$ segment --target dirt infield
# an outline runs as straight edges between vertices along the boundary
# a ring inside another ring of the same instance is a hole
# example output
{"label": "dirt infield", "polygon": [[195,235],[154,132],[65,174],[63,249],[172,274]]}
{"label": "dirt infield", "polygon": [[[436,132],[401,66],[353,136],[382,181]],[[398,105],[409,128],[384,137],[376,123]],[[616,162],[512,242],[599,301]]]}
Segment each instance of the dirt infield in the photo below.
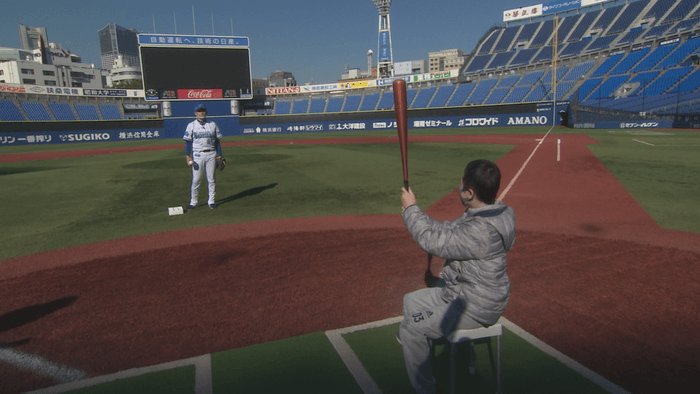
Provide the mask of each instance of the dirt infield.
{"label": "dirt infield", "polygon": [[[426,257],[407,234],[399,215],[367,215],[269,221],[187,230],[109,241],[3,261],[0,270],[0,343],[97,375],[165,362],[313,332],[350,326],[400,315],[402,296],[422,286]],[[629,391],[643,393],[679,391],[700,380],[700,340],[696,336],[700,303],[700,234],[661,229],[585,146],[596,142],[585,135],[548,136],[503,200],[516,210],[518,235],[508,260],[513,295],[504,316],[548,344]],[[410,137],[410,142],[476,142],[518,145],[498,162],[503,174],[503,188],[511,181],[538,143],[535,136],[515,135]],[[0,392],[16,392],[48,386],[55,383],[6,366],[0,366]],[[425,210],[440,220],[454,219],[463,211],[455,191]],[[294,140],[298,143],[360,143],[360,138]],[[561,162],[556,160],[556,138],[562,138]],[[437,275],[441,261],[433,261],[433,272]]]}

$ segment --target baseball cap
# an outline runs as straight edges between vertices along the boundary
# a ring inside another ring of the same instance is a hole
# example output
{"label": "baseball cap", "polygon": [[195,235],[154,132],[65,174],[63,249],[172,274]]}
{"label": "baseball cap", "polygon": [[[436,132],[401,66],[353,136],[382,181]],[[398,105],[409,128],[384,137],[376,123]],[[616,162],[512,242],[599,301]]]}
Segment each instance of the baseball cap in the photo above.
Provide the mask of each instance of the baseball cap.
{"label": "baseball cap", "polygon": [[207,111],[206,110],[206,108],[204,104],[197,104],[194,108],[194,110],[195,112],[201,110]]}

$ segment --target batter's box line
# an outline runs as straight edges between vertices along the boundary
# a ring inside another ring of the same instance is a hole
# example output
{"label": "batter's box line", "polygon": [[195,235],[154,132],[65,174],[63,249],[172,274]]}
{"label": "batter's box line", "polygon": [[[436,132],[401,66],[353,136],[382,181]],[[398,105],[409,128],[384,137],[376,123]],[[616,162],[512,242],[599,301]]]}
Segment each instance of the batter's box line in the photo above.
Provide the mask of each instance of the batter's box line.
{"label": "batter's box line", "polygon": [[[335,330],[326,331],[325,334],[360,387],[365,394],[381,394],[382,392],[342,336],[347,334],[386,326],[400,323],[404,317],[400,316],[392,318]],[[629,392],[579,363],[538,339],[504,317],[498,321],[511,332],[534,346],[541,351],[557,360],[579,374],[612,394],[631,394]]]}
{"label": "batter's box line", "polygon": [[193,365],[195,366],[195,394],[213,394],[211,366],[211,356],[208,354],[200,356],[175,361],[146,367],[135,368],[110,374],[58,385],[29,392],[26,394],[46,394],[63,393],[69,391],[90,387],[121,380],[137,377],[151,373],[165,371]]}

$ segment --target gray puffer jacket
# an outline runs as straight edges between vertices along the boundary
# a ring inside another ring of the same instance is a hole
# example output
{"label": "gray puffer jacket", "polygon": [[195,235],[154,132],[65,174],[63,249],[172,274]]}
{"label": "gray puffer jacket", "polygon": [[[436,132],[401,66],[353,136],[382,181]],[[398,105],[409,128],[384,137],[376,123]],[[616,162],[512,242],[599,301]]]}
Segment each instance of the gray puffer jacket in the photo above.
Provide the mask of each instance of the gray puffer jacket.
{"label": "gray puffer jacket", "polygon": [[446,259],[443,269],[440,276],[446,283],[442,290],[441,296],[447,302],[458,300],[464,307],[464,314],[486,326],[492,325],[499,319],[507,304],[510,291],[510,283],[506,270],[506,253],[515,243],[515,216],[512,208],[505,205],[499,200],[494,204],[474,209],[469,209],[459,218],[451,222],[439,222],[427,215],[416,205],[408,207],[402,215],[409,232],[421,248],[432,255]]}

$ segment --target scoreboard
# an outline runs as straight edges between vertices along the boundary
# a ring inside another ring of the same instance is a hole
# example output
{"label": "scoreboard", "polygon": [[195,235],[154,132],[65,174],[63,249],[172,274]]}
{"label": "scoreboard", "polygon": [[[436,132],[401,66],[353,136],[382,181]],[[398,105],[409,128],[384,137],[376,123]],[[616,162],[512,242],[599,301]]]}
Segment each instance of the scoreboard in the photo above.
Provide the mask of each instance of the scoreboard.
{"label": "scoreboard", "polygon": [[154,34],[138,34],[144,92],[146,100],[165,100],[169,101],[182,100],[216,100],[249,99],[253,97],[249,42],[248,37],[184,35]]}

